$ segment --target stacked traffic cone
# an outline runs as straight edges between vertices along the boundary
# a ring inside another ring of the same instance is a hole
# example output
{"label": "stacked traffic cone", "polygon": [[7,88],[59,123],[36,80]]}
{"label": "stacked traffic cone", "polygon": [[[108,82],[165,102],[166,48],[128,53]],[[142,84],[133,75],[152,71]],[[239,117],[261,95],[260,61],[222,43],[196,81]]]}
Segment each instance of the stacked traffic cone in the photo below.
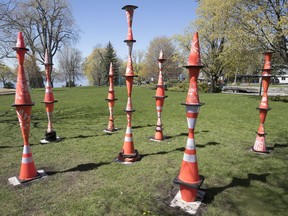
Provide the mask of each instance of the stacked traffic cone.
{"label": "stacked traffic cone", "polygon": [[267,150],[266,146],[266,142],[265,135],[266,135],[264,127],[265,120],[269,110],[271,110],[271,109],[268,104],[268,90],[270,82],[271,76],[271,71],[272,69],[271,64],[272,52],[267,52],[263,54],[265,58],[264,62],[264,66],[262,74],[262,83],[263,91],[262,98],[260,104],[258,108],[260,117],[260,124],[256,133],[256,138],[253,148],[252,146],[252,151],[260,153],[268,153],[271,152]]}
{"label": "stacked traffic cone", "polygon": [[115,102],[117,99],[115,98],[114,89],[114,74],[113,65],[111,61],[110,65],[109,74],[109,90],[107,99],[104,99],[108,101],[109,113],[109,120],[107,129],[104,130],[104,132],[108,133],[112,133],[118,130],[114,125],[113,108],[114,108]]}
{"label": "stacked traffic cone", "polygon": [[161,118],[162,109],[164,105],[164,99],[168,96],[165,96],[165,88],[163,80],[163,63],[164,63],[166,59],[165,60],[163,52],[161,49],[158,60],[159,68],[158,84],[157,85],[156,94],[154,97],[156,100],[157,121],[157,123],[155,131],[156,131],[154,137],[150,140],[155,141],[162,141],[166,138],[163,135],[163,126]]}
{"label": "stacked traffic cone", "polygon": [[126,80],[127,94],[128,94],[127,103],[125,111],[127,116],[127,125],[126,132],[124,140],[124,143],[121,151],[118,155],[118,161],[124,163],[131,163],[139,160],[140,156],[134,146],[132,130],[132,126],[131,122],[132,118],[132,113],[135,111],[132,106],[132,93],[133,81],[134,77],[138,77],[134,74],[132,59],[132,53],[133,43],[137,41],[133,39],[132,26],[133,16],[134,10],[139,7],[132,5],[127,5],[122,8],[122,9],[126,11],[126,15],[128,24],[128,30],[127,39],[123,42],[127,43],[128,49],[128,59],[127,63],[125,76]]}
{"label": "stacked traffic cone", "polygon": [[28,50],[25,46],[22,32],[19,32],[17,40],[16,47],[12,48],[17,52],[18,66],[18,74],[16,87],[15,102],[12,106],[16,107],[16,111],[20,126],[24,142],[23,149],[22,159],[19,177],[17,179],[20,183],[32,180],[41,177],[38,173],[36,169],[32,155],[32,153],[29,142],[30,122],[31,111],[34,104],[31,100],[29,89],[26,78],[23,63],[24,65],[24,58],[25,54]]}
{"label": "stacked traffic cone", "polygon": [[58,101],[54,99],[51,82],[51,65],[52,65],[51,61],[50,56],[47,49],[46,48],[45,55],[44,64],[45,68],[46,78],[45,92],[44,101],[41,103],[45,103],[46,110],[48,121],[48,125],[47,129],[45,133],[45,138],[39,141],[43,144],[55,141],[59,141],[62,139],[58,137],[57,138],[56,132],[53,128],[52,123],[52,117],[54,109],[54,103]]}
{"label": "stacked traffic cone", "polygon": [[200,70],[203,66],[200,59],[200,51],[199,47],[198,33],[196,32],[193,37],[191,50],[188,62],[188,66],[184,66],[189,70],[189,75],[190,81],[188,93],[186,99],[186,103],[182,103],[186,108],[186,114],[188,126],[188,137],[185,150],[183,159],[182,164],[179,175],[174,179],[174,183],[179,184],[180,188],[181,199],[187,202],[194,202],[197,197],[197,193],[202,184],[204,180],[203,176],[199,175],[198,170],[198,166],[196,154],[196,149],[194,135],[195,126],[201,104],[202,106],[203,104],[199,102],[199,97],[198,93],[197,80]]}

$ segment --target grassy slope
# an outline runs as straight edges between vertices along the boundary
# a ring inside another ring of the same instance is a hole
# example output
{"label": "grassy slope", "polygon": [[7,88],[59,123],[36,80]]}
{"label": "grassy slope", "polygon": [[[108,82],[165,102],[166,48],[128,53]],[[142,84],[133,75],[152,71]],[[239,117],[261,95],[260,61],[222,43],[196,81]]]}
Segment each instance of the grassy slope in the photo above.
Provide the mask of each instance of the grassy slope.
{"label": "grassy slope", "polygon": [[[163,111],[164,134],[173,137],[161,143],[150,142],[148,138],[154,135],[156,117],[154,91],[141,87],[133,87],[133,108],[137,110],[132,116],[133,135],[135,147],[143,157],[141,161],[130,166],[121,165],[112,161],[122,147],[126,126],[126,116],[123,110],[126,104],[127,95],[125,87],[115,88],[117,99],[114,113],[116,126],[122,130],[109,136],[101,131],[108,125],[108,108],[106,100],[107,88],[84,87],[71,89],[54,89],[54,97],[60,101],[55,106],[53,123],[58,135],[65,139],[61,142],[44,145],[38,145],[48,124],[43,103],[44,89],[32,90],[31,96],[36,105],[32,108],[31,133],[30,141],[34,159],[37,169],[43,169],[49,174],[48,178],[20,187],[8,186],[8,178],[19,174],[22,149],[22,139],[15,110],[11,105],[14,101],[14,96],[0,96],[0,131],[1,135],[0,146],[0,215],[140,215],[144,214],[157,215],[186,215],[177,209],[172,209],[167,205],[179,189],[171,182],[178,174],[186,141],[187,127],[184,107],[179,104],[185,101],[186,93],[168,91]],[[283,215],[288,209],[287,181],[288,165],[287,103],[269,101],[271,109],[266,119],[265,127],[268,134],[266,138],[267,146],[275,148],[271,155],[257,155],[248,150],[254,143],[259,122],[259,114],[255,108],[259,105],[260,97],[252,96],[220,94],[200,94],[200,100],[206,104],[201,109],[197,121],[195,134],[199,172],[206,177],[203,186],[206,190],[206,196],[199,213],[206,215]]]}

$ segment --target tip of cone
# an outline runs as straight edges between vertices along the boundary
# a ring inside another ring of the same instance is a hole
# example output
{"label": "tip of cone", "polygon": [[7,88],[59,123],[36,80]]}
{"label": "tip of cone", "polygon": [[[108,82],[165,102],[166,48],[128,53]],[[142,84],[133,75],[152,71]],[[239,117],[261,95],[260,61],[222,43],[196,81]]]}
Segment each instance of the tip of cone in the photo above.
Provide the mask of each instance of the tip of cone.
{"label": "tip of cone", "polygon": [[192,42],[191,44],[191,48],[188,61],[188,65],[191,65],[198,66],[202,65],[201,61],[200,52],[200,47],[199,43],[198,32],[195,32],[193,36]]}
{"label": "tip of cone", "polygon": [[163,50],[160,50],[159,56],[159,60],[164,60],[165,59],[164,56]]}
{"label": "tip of cone", "polygon": [[16,44],[16,48],[27,48],[25,46],[23,34],[22,32],[18,32],[18,35]]}
{"label": "tip of cone", "polygon": [[112,76],[114,75],[113,64],[111,61],[110,64],[109,75]]}

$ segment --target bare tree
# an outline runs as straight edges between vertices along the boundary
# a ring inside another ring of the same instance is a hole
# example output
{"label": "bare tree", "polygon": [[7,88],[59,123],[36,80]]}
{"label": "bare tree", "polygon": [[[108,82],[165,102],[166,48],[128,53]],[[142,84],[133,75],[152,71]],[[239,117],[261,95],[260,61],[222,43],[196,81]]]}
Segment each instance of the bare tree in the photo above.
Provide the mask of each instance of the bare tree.
{"label": "bare tree", "polygon": [[5,65],[0,63],[0,80],[2,83],[4,88],[5,86],[6,88],[8,81],[13,81],[15,77],[15,75],[9,67]]}
{"label": "bare tree", "polygon": [[[25,42],[30,50],[29,55],[33,56],[33,59],[37,60],[41,63],[44,63],[44,55],[46,48],[50,57],[50,61],[53,65],[53,58],[63,45],[77,42],[79,38],[79,30],[75,23],[72,15],[70,6],[66,0],[47,0],[43,1],[39,0],[21,0],[10,3],[10,9],[9,13],[5,15],[4,23],[9,25],[13,31],[23,31],[25,38]],[[13,35],[14,39],[15,41],[15,35]]]}
{"label": "bare tree", "polygon": [[65,47],[61,52],[59,56],[59,71],[63,74],[65,75],[67,86],[71,87],[76,86],[76,80],[83,76],[82,69],[82,55],[80,51],[78,49],[74,48]]}

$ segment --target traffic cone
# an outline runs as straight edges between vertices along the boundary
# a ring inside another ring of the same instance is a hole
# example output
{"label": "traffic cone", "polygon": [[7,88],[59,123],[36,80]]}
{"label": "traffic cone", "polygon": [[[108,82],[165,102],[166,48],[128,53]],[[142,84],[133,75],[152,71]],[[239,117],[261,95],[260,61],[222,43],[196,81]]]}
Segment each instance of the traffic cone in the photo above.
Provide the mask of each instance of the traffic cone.
{"label": "traffic cone", "polygon": [[104,99],[108,101],[109,113],[109,120],[107,129],[104,130],[104,132],[108,133],[112,133],[118,130],[118,128],[115,128],[114,123],[113,110],[115,103],[116,100],[114,92],[114,74],[113,65],[111,61],[109,71],[109,90],[107,99]]}
{"label": "traffic cone", "polygon": [[128,25],[128,33],[127,40],[123,40],[125,41],[128,47],[128,59],[126,67],[126,73],[125,73],[127,93],[127,102],[125,111],[127,116],[127,126],[125,135],[124,142],[121,152],[118,154],[117,161],[125,164],[126,163],[131,163],[139,160],[140,156],[134,146],[132,131],[132,123],[131,125],[132,113],[135,111],[132,106],[132,93],[133,81],[134,77],[138,77],[134,74],[132,58],[132,51],[133,43],[137,41],[133,39],[132,29],[132,25],[133,15],[135,9],[139,7],[131,5],[127,5],[122,8],[122,9],[126,10],[126,14]]}
{"label": "traffic cone", "polygon": [[188,136],[187,140],[184,154],[180,171],[178,176],[174,179],[174,183],[180,185],[180,189],[181,199],[186,202],[193,202],[197,199],[197,195],[202,184],[204,180],[203,176],[199,175],[198,170],[198,166],[196,154],[196,149],[194,137],[194,132],[197,119],[200,107],[203,104],[199,101],[197,81],[200,69],[204,66],[201,63],[200,54],[200,50],[198,37],[198,33],[196,32],[193,37],[191,49],[188,61],[188,66],[183,66],[189,70],[189,76],[190,82],[188,92],[185,103],[181,103],[186,106],[186,115],[188,127]]}
{"label": "traffic cone", "polygon": [[271,152],[267,150],[266,145],[266,139],[265,137],[266,135],[264,127],[265,120],[269,110],[271,110],[268,103],[268,90],[270,82],[271,76],[271,71],[272,69],[271,64],[272,52],[268,52],[264,53],[264,65],[262,75],[262,83],[263,92],[260,104],[258,108],[259,112],[260,120],[260,124],[256,133],[256,139],[254,145],[251,149],[253,151],[259,153],[269,153]]}
{"label": "traffic cone", "polygon": [[165,60],[163,52],[161,49],[158,60],[159,70],[158,81],[156,91],[156,93],[154,97],[156,100],[157,121],[155,132],[155,134],[153,138],[150,139],[153,141],[163,141],[164,139],[163,130],[164,130],[162,126],[163,126],[161,117],[162,109],[164,105],[164,99],[168,96],[165,96],[165,88],[163,80],[163,63],[164,63],[166,59]]}
{"label": "traffic cone", "polygon": [[48,123],[46,132],[45,133],[45,138],[41,140],[40,141],[41,144],[44,144],[55,141],[59,141],[62,139],[59,137],[57,137],[57,134],[53,127],[52,120],[53,113],[54,109],[54,105],[57,101],[56,99],[55,101],[51,82],[51,68],[52,64],[51,61],[50,56],[47,49],[45,51],[44,62],[46,77],[45,92],[44,99],[42,103],[45,103],[45,108],[46,110]]}
{"label": "traffic cone", "polygon": [[[31,98],[25,74],[24,67],[23,68],[25,53],[29,50],[25,48],[24,40],[22,32],[18,32],[16,47],[12,48],[16,51],[19,65],[18,68],[18,74],[16,88],[15,101],[12,106],[16,106],[16,111],[20,126],[23,140],[24,141],[22,158],[19,177],[14,177],[18,182],[17,184],[27,181],[33,180],[40,177],[35,167],[34,161],[32,155],[29,142],[30,122],[31,111],[34,104],[31,100]],[[13,184],[11,179],[14,179],[10,177],[9,182]]]}

